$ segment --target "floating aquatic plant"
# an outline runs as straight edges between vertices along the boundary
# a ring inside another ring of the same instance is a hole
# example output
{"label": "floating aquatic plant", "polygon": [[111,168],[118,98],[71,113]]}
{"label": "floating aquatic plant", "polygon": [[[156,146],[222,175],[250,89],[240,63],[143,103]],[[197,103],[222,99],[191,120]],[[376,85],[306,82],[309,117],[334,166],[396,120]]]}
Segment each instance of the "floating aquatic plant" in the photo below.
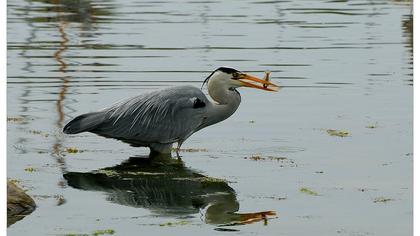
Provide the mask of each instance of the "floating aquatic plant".
{"label": "floating aquatic plant", "polygon": [[73,233],[65,234],[65,236],[91,236],[108,235],[113,235],[115,232],[115,230],[111,229],[106,229],[104,230],[97,230],[95,231],[91,234],[87,234],[83,233],[81,234],[77,233]]}
{"label": "floating aquatic plant", "polygon": [[112,229],[107,229],[103,230],[97,230],[92,233],[93,236],[106,235],[112,235],[116,232]]}
{"label": "floating aquatic plant", "polygon": [[76,153],[80,153],[84,151],[82,150],[80,150],[75,147],[67,147],[69,148],[65,148],[64,151],[68,153],[74,154]]}
{"label": "floating aquatic plant", "polygon": [[[178,150],[181,152],[208,152],[208,150],[204,148],[182,148]],[[176,148],[172,148],[172,150],[174,153],[177,149]]]}
{"label": "floating aquatic plant", "polygon": [[159,226],[163,227],[168,226],[175,226],[182,225],[186,225],[190,223],[189,221],[177,221],[175,222],[168,222],[159,224]]}
{"label": "floating aquatic plant", "polygon": [[24,120],[24,118],[20,117],[7,117],[7,122],[23,122]]}
{"label": "floating aquatic plant", "polygon": [[314,191],[309,189],[310,188],[303,187],[301,189],[300,187],[300,192],[303,193],[314,196],[319,196],[319,195],[318,193]]}
{"label": "floating aquatic plant", "polygon": [[364,127],[371,129],[377,128],[378,127],[378,123],[377,122],[374,124],[370,124]]}
{"label": "floating aquatic plant", "polygon": [[32,167],[28,167],[24,169],[24,170],[28,172],[32,172],[36,171],[36,169]]}
{"label": "floating aquatic plant", "polygon": [[393,199],[389,198],[382,197],[378,197],[374,199],[373,202],[376,203],[386,203],[390,201],[393,201]]}
{"label": "floating aquatic plant", "polygon": [[348,131],[342,130],[338,130],[328,129],[327,132],[329,135],[334,136],[345,137],[349,136],[350,133]]}

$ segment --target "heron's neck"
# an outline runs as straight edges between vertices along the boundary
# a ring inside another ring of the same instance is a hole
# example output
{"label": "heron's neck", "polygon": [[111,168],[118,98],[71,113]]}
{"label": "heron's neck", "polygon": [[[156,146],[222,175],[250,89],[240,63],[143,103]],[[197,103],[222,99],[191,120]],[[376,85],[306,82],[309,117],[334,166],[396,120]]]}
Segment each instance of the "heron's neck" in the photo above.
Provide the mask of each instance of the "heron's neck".
{"label": "heron's neck", "polygon": [[221,88],[213,88],[209,87],[209,95],[215,102],[211,103],[211,107],[208,110],[207,119],[205,122],[207,127],[208,126],[224,120],[231,116],[237,109],[239,106],[241,101],[241,97],[239,93],[235,89]]}

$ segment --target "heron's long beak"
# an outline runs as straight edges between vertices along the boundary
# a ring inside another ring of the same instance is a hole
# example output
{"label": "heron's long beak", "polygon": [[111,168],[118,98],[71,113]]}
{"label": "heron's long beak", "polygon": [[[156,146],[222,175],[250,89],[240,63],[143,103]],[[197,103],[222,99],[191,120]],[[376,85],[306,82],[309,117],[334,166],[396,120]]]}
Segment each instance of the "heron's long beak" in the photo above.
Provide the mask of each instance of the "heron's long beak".
{"label": "heron's long beak", "polygon": [[268,91],[278,91],[279,87],[278,85],[274,84],[269,81],[260,79],[247,74],[242,74],[241,78],[239,79],[238,79],[244,87],[248,87],[260,89]]}

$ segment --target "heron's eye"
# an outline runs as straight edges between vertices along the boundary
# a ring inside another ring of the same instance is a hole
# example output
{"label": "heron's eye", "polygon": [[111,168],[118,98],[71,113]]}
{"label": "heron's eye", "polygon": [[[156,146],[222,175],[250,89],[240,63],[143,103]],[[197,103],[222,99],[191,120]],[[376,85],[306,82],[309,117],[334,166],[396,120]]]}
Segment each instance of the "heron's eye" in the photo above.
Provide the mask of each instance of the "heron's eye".
{"label": "heron's eye", "polygon": [[240,74],[238,72],[234,72],[233,74],[232,72],[232,79],[235,79],[236,80],[240,78]]}

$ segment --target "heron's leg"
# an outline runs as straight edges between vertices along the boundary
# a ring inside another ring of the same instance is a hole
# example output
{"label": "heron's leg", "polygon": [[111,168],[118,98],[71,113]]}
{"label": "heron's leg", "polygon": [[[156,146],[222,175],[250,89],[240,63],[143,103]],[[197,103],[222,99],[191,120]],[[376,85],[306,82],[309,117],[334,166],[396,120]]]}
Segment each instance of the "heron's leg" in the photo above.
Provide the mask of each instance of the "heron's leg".
{"label": "heron's leg", "polygon": [[180,151],[181,146],[183,142],[184,141],[179,140],[181,141],[178,141],[178,144],[176,149],[176,153],[178,160],[181,160],[181,157],[179,153]]}

